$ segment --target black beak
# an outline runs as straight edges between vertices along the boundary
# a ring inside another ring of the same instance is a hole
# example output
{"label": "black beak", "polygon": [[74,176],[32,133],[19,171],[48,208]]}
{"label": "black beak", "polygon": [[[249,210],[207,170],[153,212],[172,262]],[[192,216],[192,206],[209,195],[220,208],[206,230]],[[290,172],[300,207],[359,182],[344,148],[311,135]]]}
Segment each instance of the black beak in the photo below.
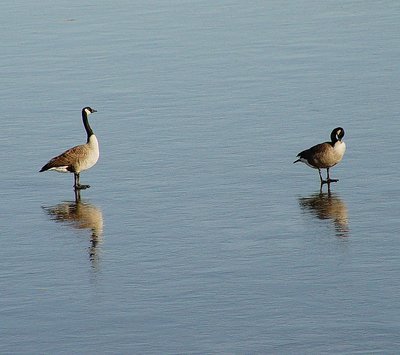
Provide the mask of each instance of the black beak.
{"label": "black beak", "polygon": [[92,113],[95,112],[97,112],[97,110],[93,109],[92,108]]}

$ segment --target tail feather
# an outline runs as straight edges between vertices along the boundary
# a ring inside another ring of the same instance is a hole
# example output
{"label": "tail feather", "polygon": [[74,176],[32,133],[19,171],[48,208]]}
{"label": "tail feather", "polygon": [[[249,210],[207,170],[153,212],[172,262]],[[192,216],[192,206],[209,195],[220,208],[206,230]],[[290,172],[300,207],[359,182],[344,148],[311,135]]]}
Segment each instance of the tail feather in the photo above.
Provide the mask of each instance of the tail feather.
{"label": "tail feather", "polygon": [[45,164],[40,170],[39,172],[43,172],[56,167],[60,165],[56,164],[55,158],[53,158]]}
{"label": "tail feather", "polygon": [[300,152],[299,155],[298,153],[296,157],[299,158],[292,163],[295,163],[303,161],[301,159],[303,158],[302,155],[303,152]]}
{"label": "tail feather", "polygon": [[48,169],[52,167],[48,165],[50,164],[48,163],[42,167],[39,171],[39,172],[43,172],[48,170]]}
{"label": "tail feather", "polygon": [[49,164],[48,162],[47,164],[42,166],[43,167],[39,170],[39,174],[40,173],[44,171],[49,170],[50,167],[48,166]]}

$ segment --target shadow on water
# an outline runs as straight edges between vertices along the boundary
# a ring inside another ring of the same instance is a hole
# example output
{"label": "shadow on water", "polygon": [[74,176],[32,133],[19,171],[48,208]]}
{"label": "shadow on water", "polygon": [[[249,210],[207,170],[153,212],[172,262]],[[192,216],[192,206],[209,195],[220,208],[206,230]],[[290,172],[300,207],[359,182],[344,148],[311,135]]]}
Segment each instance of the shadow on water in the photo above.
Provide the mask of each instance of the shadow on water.
{"label": "shadow on water", "polygon": [[50,217],[50,219],[56,222],[64,223],[75,229],[82,230],[91,230],[90,245],[88,249],[89,258],[92,264],[93,270],[98,270],[99,259],[98,248],[102,240],[103,228],[103,217],[102,212],[99,208],[92,204],[81,200],[79,193],[75,195],[75,201],[68,201],[49,207],[42,207]]}
{"label": "shadow on water", "polygon": [[325,193],[321,192],[313,194],[308,197],[299,197],[299,204],[303,211],[307,212],[320,220],[328,220],[332,221],[337,237],[349,237],[349,229],[348,210],[346,205],[342,199],[336,194],[329,191]]}

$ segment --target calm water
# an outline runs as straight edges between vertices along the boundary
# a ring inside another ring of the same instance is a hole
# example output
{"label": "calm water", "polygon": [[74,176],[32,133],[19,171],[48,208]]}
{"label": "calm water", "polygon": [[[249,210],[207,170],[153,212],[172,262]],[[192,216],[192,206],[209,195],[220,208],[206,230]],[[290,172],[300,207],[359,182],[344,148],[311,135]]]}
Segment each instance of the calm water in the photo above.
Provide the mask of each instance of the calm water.
{"label": "calm water", "polygon": [[[0,48],[2,127],[0,138],[1,171],[0,353],[238,354],[269,353],[396,353],[400,345],[400,265],[398,157],[400,70],[400,39],[398,23],[400,8],[398,1],[229,1],[41,1],[15,1],[0,4],[1,43]],[[78,204],[74,202],[72,175],[37,172],[48,159],[85,139],[79,111],[88,104],[99,111],[90,118],[102,148],[99,163],[80,178],[91,185]],[[318,172],[293,162],[298,152],[328,138],[333,127],[344,126],[347,151],[343,162],[332,170],[332,176],[340,179],[329,194],[319,193]]]}

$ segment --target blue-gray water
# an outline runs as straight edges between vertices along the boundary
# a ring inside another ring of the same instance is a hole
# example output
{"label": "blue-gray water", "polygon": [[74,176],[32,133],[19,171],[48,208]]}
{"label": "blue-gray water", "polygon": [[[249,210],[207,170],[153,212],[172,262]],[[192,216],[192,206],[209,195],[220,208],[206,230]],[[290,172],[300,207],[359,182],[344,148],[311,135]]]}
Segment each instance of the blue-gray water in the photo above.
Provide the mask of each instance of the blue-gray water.
{"label": "blue-gray water", "polygon": [[[124,354],[396,353],[400,345],[400,265],[398,156],[400,73],[399,1],[393,1],[178,1],[16,1],[0,4],[1,131],[0,135],[1,227],[0,270],[0,353]],[[101,156],[97,165],[81,176],[82,183],[90,183],[91,189],[82,192],[82,203],[74,204],[73,175],[37,172],[49,158],[86,139],[79,112],[87,104],[99,110],[89,118],[100,142]],[[335,126],[345,127],[347,150],[343,163],[332,169],[332,176],[340,179],[329,195],[319,193],[318,173],[302,164],[292,165],[297,152],[327,139]]]}

